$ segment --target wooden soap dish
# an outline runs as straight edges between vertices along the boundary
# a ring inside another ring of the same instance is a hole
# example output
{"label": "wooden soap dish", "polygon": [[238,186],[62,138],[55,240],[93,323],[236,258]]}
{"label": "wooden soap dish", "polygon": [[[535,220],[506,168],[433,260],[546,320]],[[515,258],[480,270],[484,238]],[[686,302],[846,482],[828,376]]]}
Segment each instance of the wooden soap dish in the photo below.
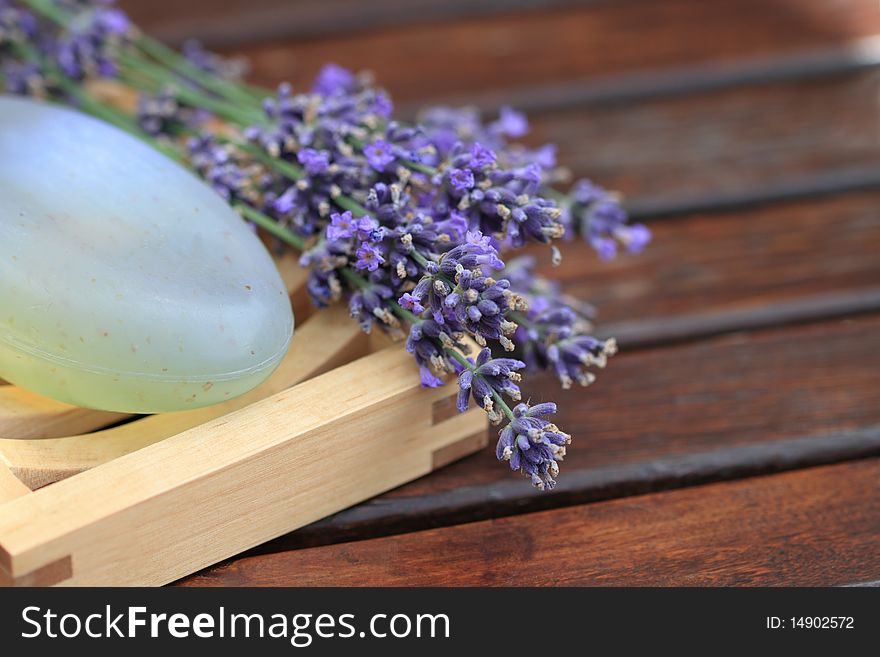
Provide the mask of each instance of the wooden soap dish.
{"label": "wooden soap dish", "polygon": [[485,415],[479,408],[460,415],[455,412],[455,387],[423,390],[413,358],[401,347],[364,335],[342,306],[312,314],[305,293],[305,273],[289,255],[277,261],[294,303],[298,325],[292,348],[276,372],[257,390],[218,406],[130,419],[123,415],[78,408],[45,399],[11,385],[0,385],[0,585],[162,585],[398,486],[479,449],[488,442]]}

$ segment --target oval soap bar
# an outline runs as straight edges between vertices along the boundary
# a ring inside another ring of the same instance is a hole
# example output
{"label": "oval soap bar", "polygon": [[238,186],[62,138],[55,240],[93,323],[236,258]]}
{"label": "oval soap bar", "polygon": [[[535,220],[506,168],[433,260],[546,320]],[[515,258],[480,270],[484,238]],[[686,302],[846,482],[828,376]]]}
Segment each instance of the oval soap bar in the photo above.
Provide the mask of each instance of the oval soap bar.
{"label": "oval soap bar", "polygon": [[221,198],[194,175],[139,140],[111,126],[71,110],[26,99],[0,96],[0,377],[28,389],[78,406],[132,413],[176,411],[221,402],[254,388],[274,370],[287,350],[293,329],[293,317],[286,289],[273,262],[260,240]]}

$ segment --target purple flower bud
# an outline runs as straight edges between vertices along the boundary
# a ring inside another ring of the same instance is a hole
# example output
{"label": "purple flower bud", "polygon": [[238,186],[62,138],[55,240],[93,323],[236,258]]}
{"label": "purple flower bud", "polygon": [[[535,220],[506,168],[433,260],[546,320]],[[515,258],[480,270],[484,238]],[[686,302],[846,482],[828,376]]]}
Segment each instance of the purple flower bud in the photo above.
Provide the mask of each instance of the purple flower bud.
{"label": "purple flower bud", "polygon": [[474,187],[475,183],[474,173],[468,169],[451,169],[448,175],[449,181],[453,189],[460,194],[463,194]]}
{"label": "purple flower bud", "polygon": [[422,305],[420,299],[409,293],[404,293],[398,300],[399,305],[404,308],[417,315],[422,313],[426,309]]}
{"label": "purple flower bud", "polygon": [[329,166],[329,154],[325,151],[319,151],[309,148],[303,148],[297,155],[297,159],[305,168],[307,173],[311,175],[319,175],[325,173]]}
{"label": "purple flower bud", "polygon": [[379,172],[384,172],[388,166],[395,161],[395,157],[392,151],[392,146],[384,140],[380,139],[365,147],[364,152],[368,162],[372,168]]}
{"label": "purple flower bud", "polygon": [[443,380],[438,377],[434,374],[431,371],[427,366],[420,366],[420,378],[422,387],[433,388],[442,387],[444,384]]}
{"label": "purple flower bud", "polygon": [[328,240],[335,241],[353,238],[358,227],[357,221],[349,210],[342,213],[335,213],[331,215],[331,220],[326,230],[326,235]]}
{"label": "purple flower bud", "polygon": [[497,156],[495,152],[476,141],[471,147],[469,152],[470,158],[470,166],[475,169],[482,169],[494,165],[497,160]]}
{"label": "purple flower bud", "polygon": [[98,10],[95,15],[95,25],[108,34],[121,35],[127,34],[131,28],[131,24],[126,14],[119,10],[110,8]]}
{"label": "purple flower bud", "polygon": [[355,77],[350,71],[333,63],[329,63],[322,68],[312,86],[312,91],[323,96],[329,96],[340,93],[347,93],[353,90],[355,82]]}
{"label": "purple flower bud", "polygon": [[492,128],[499,133],[512,138],[520,138],[524,136],[528,133],[529,127],[528,121],[525,115],[506,106],[501,108],[499,119],[492,124]]}
{"label": "purple flower bud", "polygon": [[356,251],[357,259],[354,266],[358,269],[370,271],[376,271],[379,266],[385,262],[383,255],[379,247],[364,241]]}

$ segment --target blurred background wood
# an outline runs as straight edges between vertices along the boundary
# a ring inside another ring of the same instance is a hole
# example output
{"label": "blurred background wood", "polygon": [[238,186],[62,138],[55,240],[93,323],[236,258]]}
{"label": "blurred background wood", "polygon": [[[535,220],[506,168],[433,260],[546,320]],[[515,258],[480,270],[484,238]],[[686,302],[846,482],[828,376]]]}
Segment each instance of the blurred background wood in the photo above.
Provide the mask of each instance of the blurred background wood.
{"label": "blurred background wood", "polygon": [[[531,112],[531,143],[558,142],[560,159],[577,175],[625,192],[631,211],[650,223],[656,239],[644,254],[602,264],[582,243],[566,246],[564,265],[552,272],[569,291],[597,305],[600,331],[619,336],[623,349],[591,389],[562,392],[545,376],[527,390],[534,400],[557,399],[562,409],[560,423],[576,437],[555,492],[539,495],[484,452],[187,579],[186,584],[848,584],[880,581],[877,461],[880,451],[880,257],[880,7],[875,0],[445,0],[356,0],[125,0],[121,3],[145,29],[174,44],[193,36],[226,54],[248,57],[254,81],[271,87],[285,79],[304,89],[325,61],[372,71],[393,96],[403,117],[435,101],[476,106],[490,114],[506,103]],[[533,252],[549,270],[546,252]]]}

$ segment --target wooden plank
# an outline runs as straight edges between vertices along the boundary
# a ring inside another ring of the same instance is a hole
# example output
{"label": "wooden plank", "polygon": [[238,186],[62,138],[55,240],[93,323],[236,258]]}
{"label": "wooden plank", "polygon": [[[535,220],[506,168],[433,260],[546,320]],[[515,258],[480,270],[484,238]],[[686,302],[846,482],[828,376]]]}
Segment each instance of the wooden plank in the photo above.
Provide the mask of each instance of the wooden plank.
{"label": "wooden plank", "polygon": [[544,273],[563,281],[565,291],[596,304],[601,325],[671,318],[686,324],[691,318],[730,312],[751,312],[789,302],[812,303],[811,299],[845,292],[869,294],[868,301],[880,285],[880,215],[876,210],[880,193],[866,192],[768,205],[748,211],[734,211],[711,215],[701,214],[653,224],[654,239],[649,248],[637,256],[624,256],[613,262],[600,262],[582,243],[563,245],[563,265],[552,269],[546,249],[534,251],[542,260]]}
{"label": "wooden plank", "polygon": [[10,439],[35,439],[87,431],[106,426],[130,416],[127,414],[107,412],[78,407],[50,399],[15,386],[0,386],[0,436]]}
{"label": "wooden plank", "polygon": [[180,42],[195,36],[213,45],[228,45],[282,38],[306,38],[337,33],[493,14],[507,12],[593,4],[596,0],[421,0],[418,4],[403,0],[374,0],[368,4],[355,0],[298,0],[294,2],[279,0],[191,0],[183,5],[165,0],[120,0],[120,4],[140,26],[171,42]]}
{"label": "wooden plank", "polygon": [[259,548],[263,553],[465,522],[567,504],[599,500],[880,455],[880,379],[876,376],[880,363],[877,345],[880,317],[873,317],[727,337],[681,346],[616,356],[591,389],[561,392],[548,377],[526,392],[535,400],[554,399],[560,403],[559,424],[575,438],[561,467],[560,484],[552,493],[539,493],[495,459],[494,449],[481,452],[432,475]]}
{"label": "wooden plank", "polygon": [[[40,440],[0,439],[0,457],[23,482],[35,489],[84,471],[244,407],[353,360],[368,353],[369,341],[356,322],[351,321],[346,306],[336,305],[312,317],[299,329],[285,358],[269,379],[252,391],[224,403],[189,411],[154,415],[101,431]],[[68,431],[77,431],[72,426]]]}
{"label": "wooden plank", "polygon": [[537,586],[560,585],[659,586],[828,586],[878,580],[880,570],[880,460],[870,460],[556,510],[391,537],[248,558],[224,564],[180,582],[187,586],[438,586]]}
{"label": "wooden plank", "polygon": [[0,505],[7,501],[20,497],[31,492],[29,488],[22,483],[7,467],[4,463],[0,462]]}
{"label": "wooden plank", "polygon": [[165,583],[431,471],[436,452],[486,430],[484,415],[480,409],[434,425],[430,405],[450,394],[446,389],[423,390],[411,356],[396,346],[366,357],[252,405],[5,504],[0,509],[0,563],[9,583],[28,581],[30,574],[70,557],[74,566],[70,578],[58,583],[69,585],[145,585]]}
{"label": "wooden plank", "polygon": [[[595,77],[544,82],[529,85],[468,91],[444,96],[442,100],[447,104],[473,106],[484,111],[494,112],[503,105],[510,105],[525,110],[533,117],[542,113],[592,106],[623,106],[647,100],[702,94],[750,85],[771,84],[802,80],[826,79],[876,68],[880,63],[880,34],[848,40],[842,43],[756,57],[745,53],[743,57],[723,62],[696,62],[668,68],[603,75]],[[415,99],[396,105],[402,118],[415,116],[425,102]]]}
{"label": "wooden plank", "polygon": [[[297,87],[305,87],[328,59],[348,67],[372,70],[399,102],[456,96],[576,80],[585,82],[598,77],[703,63],[723,63],[747,57],[766,57],[840,43],[878,33],[880,17],[872,0],[852,0],[831,4],[821,0],[727,0],[709,3],[696,0],[630,0],[623,2],[594,2],[588,6],[502,14],[446,22],[418,23],[312,39],[277,40],[270,31],[255,32],[253,37],[271,39],[271,43],[236,48],[232,52],[249,56],[255,81],[271,86],[288,79]],[[272,21],[277,27],[290,23],[275,13]],[[198,35],[196,22],[180,29]],[[241,17],[237,15],[234,30],[240,34]],[[400,66],[401,56],[405,56],[407,65]]]}
{"label": "wooden plank", "polygon": [[698,198],[727,197],[824,175],[880,169],[880,135],[872,103],[865,102],[880,90],[880,70],[874,69],[865,72],[819,79],[744,86],[692,96],[649,99],[621,104],[602,104],[550,112],[535,117],[529,141],[534,144],[555,143],[559,145],[559,161],[577,176],[587,176],[607,187],[624,193],[637,208],[662,206]]}

